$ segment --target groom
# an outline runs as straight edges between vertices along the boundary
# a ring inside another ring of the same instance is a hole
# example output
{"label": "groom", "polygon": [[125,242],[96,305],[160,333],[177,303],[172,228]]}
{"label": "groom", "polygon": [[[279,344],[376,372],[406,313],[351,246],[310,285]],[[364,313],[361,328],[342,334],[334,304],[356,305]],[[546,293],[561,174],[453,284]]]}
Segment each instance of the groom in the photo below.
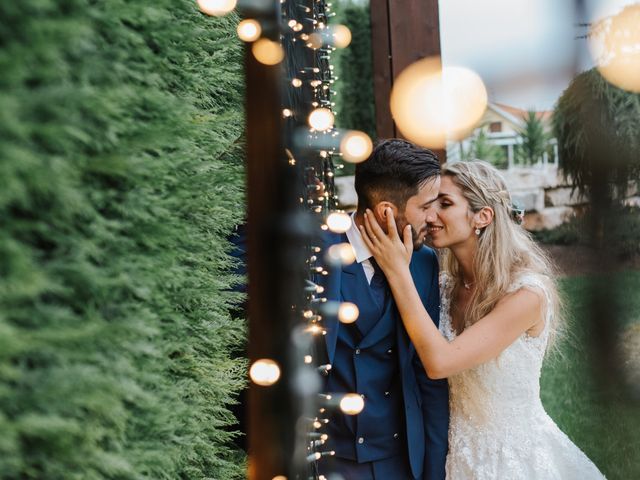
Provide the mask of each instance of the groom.
{"label": "groom", "polygon": [[380,224],[386,228],[385,209],[392,208],[400,233],[407,224],[412,225],[414,250],[410,268],[419,293],[430,316],[437,322],[439,317],[438,265],[435,253],[423,245],[426,232],[426,208],[437,199],[440,181],[438,160],[432,152],[400,139],[389,139],[378,143],[370,157],[356,167],[355,186],[358,197],[358,208],[352,219],[351,229],[345,235],[331,234],[326,237],[328,245],[348,242],[355,251],[357,261],[329,274],[325,286],[327,300],[355,303],[359,309],[359,318],[353,323],[340,323],[335,316],[325,316],[327,355],[332,367],[325,379],[324,392],[329,393],[358,393],[365,399],[365,407],[360,414],[352,417],[336,411],[332,414],[326,427],[328,450],[335,450],[335,456],[323,458],[319,464],[320,473],[328,477],[333,472],[340,474],[346,480],[400,480],[409,479],[444,480],[449,415],[448,406],[448,390],[446,380],[432,380],[428,378],[403,326],[384,276],[363,241],[357,226],[363,225],[363,214],[367,208],[373,211]]}

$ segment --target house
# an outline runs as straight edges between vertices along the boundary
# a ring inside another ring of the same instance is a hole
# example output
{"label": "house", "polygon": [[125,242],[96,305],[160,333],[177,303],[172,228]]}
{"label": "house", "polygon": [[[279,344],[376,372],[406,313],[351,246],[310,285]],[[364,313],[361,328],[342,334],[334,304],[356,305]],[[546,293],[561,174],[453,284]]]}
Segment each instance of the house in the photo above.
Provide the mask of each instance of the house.
{"label": "house", "polygon": [[[480,126],[468,137],[459,142],[449,142],[447,146],[447,156],[450,162],[464,158],[464,152],[468,152],[472,145],[473,141],[481,130],[485,135],[488,144],[501,147],[504,151],[505,166],[508,170],[519,167],[515,152],[516,146],[522,142],[520,132],[525,126],[525,118],[529,111],[495,102],[490,102],[479,124]],[[557,141],[552,138],[549,142],[551,154],[545,153],[538,162],[538,168],[550,167],[557,169],[558,159]],[[536,117],[541,121],[546,132],[551,133],[551,125],[552,111],[541,111],[536,113]]]}

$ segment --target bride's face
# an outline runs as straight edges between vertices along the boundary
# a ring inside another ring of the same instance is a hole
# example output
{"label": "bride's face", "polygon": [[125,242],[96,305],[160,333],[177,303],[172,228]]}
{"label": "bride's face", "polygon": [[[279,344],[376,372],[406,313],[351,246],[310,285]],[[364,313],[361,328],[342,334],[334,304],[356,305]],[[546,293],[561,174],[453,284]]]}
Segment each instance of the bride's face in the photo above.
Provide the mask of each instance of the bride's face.
{"label": "bride's face", "polygon": [[437,201],[432,204],[427,215],[427,226],[428,240],[431,245],[437,248],[453,247],[471,241],[475,242],[475,236],[473,224],[473,214],[470,209],[468,201],[464,198],[462,191],[453,181],[451,176],[446,175],[442,177]]}

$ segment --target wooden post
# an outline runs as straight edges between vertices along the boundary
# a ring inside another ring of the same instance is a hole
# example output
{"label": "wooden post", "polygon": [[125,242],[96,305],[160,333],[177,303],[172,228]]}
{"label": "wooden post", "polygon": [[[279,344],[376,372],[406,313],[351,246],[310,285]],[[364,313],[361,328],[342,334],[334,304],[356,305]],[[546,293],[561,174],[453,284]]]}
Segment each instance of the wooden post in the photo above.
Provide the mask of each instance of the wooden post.
{"label": "wooden post", "polygon": [[[392,120],[389,104],[390,94],[394,79],[409,65],[422,58],[441,55],[438,0],[371,0],[370,5],[371,18],[374,86],[376,111],[376,133],[379,138],[400,137],[400,133]],[[434,150],[441,162],[446,161],[446,150]]]}

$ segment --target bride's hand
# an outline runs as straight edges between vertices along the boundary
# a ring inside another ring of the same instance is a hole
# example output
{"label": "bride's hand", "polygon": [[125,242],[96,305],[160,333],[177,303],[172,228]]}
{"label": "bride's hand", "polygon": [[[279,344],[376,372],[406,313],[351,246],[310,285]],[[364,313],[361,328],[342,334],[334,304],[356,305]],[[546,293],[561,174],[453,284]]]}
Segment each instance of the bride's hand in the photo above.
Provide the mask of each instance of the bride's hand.
{"label": "bride's hand", "polygon": [[400,239],[396,225],[394,215],[391,208],[386,208],[385,213],[388,234],[384,232],[378,223],[372,211],[367,209],[364,215],[364,228],[360,226],[360,230],[365,243],[386,275],[399,272],[408,267],[413,251],[413,243],[410,224],[406,226],[403,231],[403,239]]}

